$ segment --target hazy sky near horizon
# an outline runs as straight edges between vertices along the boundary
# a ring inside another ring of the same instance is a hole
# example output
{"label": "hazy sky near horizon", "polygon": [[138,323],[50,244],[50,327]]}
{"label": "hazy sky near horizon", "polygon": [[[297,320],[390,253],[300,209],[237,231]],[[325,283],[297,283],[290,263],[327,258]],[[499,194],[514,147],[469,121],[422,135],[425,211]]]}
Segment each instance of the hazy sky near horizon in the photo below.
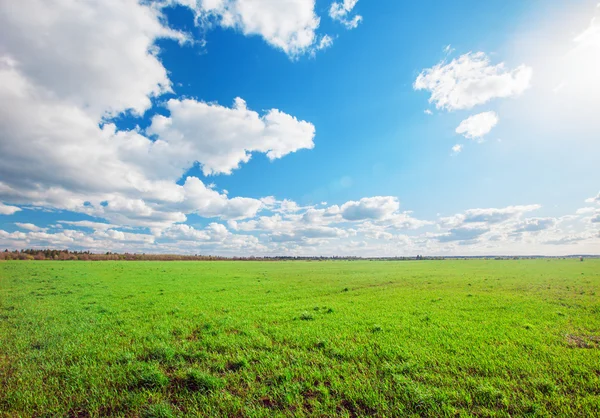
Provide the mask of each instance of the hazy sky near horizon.
{"label": "hazy sky near horizon", "polygon": [[332,0],[86,0],[0,0],[0,248],[50,247],[77,250],[242,255],[393,255],[571,254],[600,253],[600,2],[584,0],[403,1]]}

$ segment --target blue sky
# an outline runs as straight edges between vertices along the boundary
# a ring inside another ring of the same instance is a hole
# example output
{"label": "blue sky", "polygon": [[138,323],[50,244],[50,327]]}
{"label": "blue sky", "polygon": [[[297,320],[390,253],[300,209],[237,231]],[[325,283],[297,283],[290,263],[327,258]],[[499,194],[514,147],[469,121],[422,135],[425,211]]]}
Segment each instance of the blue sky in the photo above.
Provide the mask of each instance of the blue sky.
{"label": "blue sky", "polygon": [[443,2],[268,0],[168,0],[140,4],[136,0],[77,3],[27,0],[0,12],[0,99],[0,248],[51,247],[105,251],[205,253],[231,255],[364,255],[547,254],[600,253],[599,141],[600,75],[600,5],[595,1],[467,1]]}

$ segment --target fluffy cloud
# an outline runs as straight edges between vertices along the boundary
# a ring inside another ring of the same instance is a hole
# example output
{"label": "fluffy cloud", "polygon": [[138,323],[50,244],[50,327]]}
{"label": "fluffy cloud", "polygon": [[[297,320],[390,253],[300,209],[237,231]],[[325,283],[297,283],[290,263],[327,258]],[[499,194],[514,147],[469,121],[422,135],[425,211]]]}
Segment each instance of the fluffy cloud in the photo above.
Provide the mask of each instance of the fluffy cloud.
{"label": "fluffy cloud", "polygon": [[386,196],[376,196],[378,197],[363,198],[358,201],[350,201],[341,206],[341,214],[344,219],[351,221],[374,219],[376,220],[383,219],[390,216],[399,209],[400,204],[397,198]]}
{"label": "fluffy cloud", "polygon": [[177,0],[176,2],[189,7],[195,11],[197,21],[202,24],[217,24],[223,27],[238,30],[245,35],[259,35],[269,44],[283,51],[292,58],[311,51],[317,41],[316,31],[320,23],[320,19],[315,13],[314,8],[315,4],[314,0],[197,0]]}
{"label": "fluffy cloud", "polygon": [[45,229],[46,228],[41,228],[31,223],[24,223],[16,222],[15,225],[17,225],[19,228],[31,231],[39,232],[40,231],[44,231]]}
{"label": "fluffy cloud", "polygon": [[[386,199],[376,197],[326,207],[302,207],[293,202],[267,198],[260,202],[264,210],[273,212],[271,216],[260,216],[241,221],[229,220],[226,225],[214,222],[202,229],[183,223],[175,223],[147,233],[145,228],[134,228],[124,231],[116,225],[92,221],[58,221],[64,228],[51,225],[43,228],[36,225],[24,225],[25,232],[8,232],[0,230],[0,247],[14,248],[35,247],[53,247],[99,251],[132,251],[154,253],[194,253],[228,255],[353,255],[388,256],[426,254],[430,255],[525,254],[539,253],[559,255],[572,252],[575,245],[578,252],[593,253],[600,251],[600,231],[594,226],[590,226],[589,219],[595,208],[585,208],[572,215],[567,214],[559,218],[520,218],[523,214],[539,208],[539,205],[513,206],[503,208],[471,209],[439,221],[436,232],[432,231],[433,222],[414,218],[411,213],[386,210],[384,214],[369,212],[372,219],[365,219],[347,220],[342,215],[342,207],[368,206],[387,207]],[[282,205],[291,210],[281,210]]]}
{"label": "fluffy cloud", "polygon": [[224,219],[237,219],[254,216],[262,206],[259,200],[228,196],[208,188],[197,178],[188,178],[183,185],[177,183],[189,168],[198,162],[206,174],[229,173],[257,152],[264,152],[273,161],[299,149],[314,147],[314,126],[276,109],[271,110],[262,115],[247,109],[244,101],[237,98],[233,108],[193,101],[173,99],[166,104],[171,115],[154,118],[148,132],[158,137],[149,138],[141,129],[120,130],[108,119],[127,110],[139,115],[149,108],[153,98],[172,89],[166,70],[156,55],[155,41],[159,38],[171,38],[180,42],[188,40],[185,36],[168,28],[158,8],[132,0],[76,3],[62,0],[41,1],[27,0],[16,5],[0,4],[0,190],[0,214],[10,214],[20,209],[8,203],[50,207],[88,214],[116,225],[160,229],[185,220],[188,213]]}
{"label": "fluffy cloud", "polygon": [[505,221],[519,216],[524,213],[537,210],[542,207],[539,205],[522,205],[518,206],[511,206],[504,208],[472,209],[465,211],[464,222],[468,223],[477,222],[484,222],[493,224]]}
{"label": "fluffy cloud", "polygon": [[70,225],[77,227],[87,228],[95,230],[99,230],[101,231],[117,227],[118,226],[106,223],[90,221],[58,221],[58,224],[63,225],[61,224]]}
{"label": "fluffy cloud", "polygon": [[29,248],[33,247],[40,248],[67,248],[77,250],[88,250],[101,252],[108,251],[131,251],[132,248],[143,251],[151,246],[154,242],[153,235],[143,234],[127,233],[115,230],[100,231],[96,231],[90,234],[76,230],[66,229],[58,232],[30,231],[26,233],[20,232],[9,233],[0,229],[0,245],[18,248]]}
{"label": "fluffy cloud", "polygon": [[[199,230],[191,226],[183,224],[174,225],[167,229],[162,233],[160,238],[174,241],[175,245],[179,245],[184,244],[187,251],[217,251],[221,253],[229,253],[237,256],[241,252],[264,251],[268,248],[261,244],[256,236],[249,235],[233,234],[224,225],[216,223],[211,223],[205,229]],[[166,241],[160,245],[170,245]]]}
{"label": "fluffy cloud", "polygon": [[592,197],[585,200],[585,202],[590,203],[596,203],[600,204],[600,193],[594,197]]}
{"label": "fluffy cloud", "polygon": [[341,23],[348,29],[355,29],[362,20],[362,16],[358,15],[358,14],[353,17],[348,16],[352,11],[358,1],[359,0],[344,0],[341,2],[333,2],[330,7],[329,11],[329,15],[332,19],[337,21]]}
{"label": "fluffy cloud", "polygon": [[169,117],[158,115],[153,118],[149,132],[157,135],[164,143],[163,152],[171,153],[175,159],[182,159],[187,156],[188,160],[182,164],[187,167],[195,161],[199,162],[205,175],[224,173],[229,174],[243,162],[249,161],[252,152],[264,152],[270,160],[274,160],[301,149],[310,149],[314,147],[315,128],[311,123],[299,121],[294,117],[273,108],[262,116],[255,112],[247,109],[245,101],[237,97],[232,108],[197,101],[189,99],[183,100],[170,99],[166,105],[171,113]]}
{"label": "fluffy cloud", "polygon": [[321,50],[327,49],[333,45],[333,38],[329,35],[325,35],[320,38],[320,39],[316,47],[315,48],[316,51]]}
{"label": "fluffy cloud", "polygon": [[452,148],[452,152],[454,156],[462,151],[464,146],[461,144],[455,144]]}
{"label": "fluffy cloud", "polygon": [[[398,199],[387,196],[378,196],[376,197],[364,198],[359,201],[349,201],[340,206],[334,205],[325,208],[309,207],[300,207],[292,202],[283,201],[278,204],[269,200],[266,204],[270,211],[276,213],[271,216],[262,216],[256,219],[242,222],[229,222],[230,227],[236,231],[253,232],[264,232],[271,242],[282,243],[315,244],[316,240],[326,240],[346,238],[362,233],[371,238],[380,237],[386,239],[395,237],[394,233],[400,230],[414,230],[432,223],[412,217],[410,212],[398,212],[399,204]],[[282,205],[291,208],[291,210],[281,210]]]}
{"label": "fluffy cloud", "polygon": [[320,226],[317,227],[303,228],[295,230],[291,233],[282,233],[278,232],[274,233],[269,236],[270,241],[278,243],[285,243],[292,242],[308,244],[314,244],[320,239],[328,239],[344,237],[344,238],[350,236],[351,232],[340,228],[336,228]]}
{"label": "fluffy cloud", "polygon": [[557,239],[553,239],[542,242],[547,245],[557,245],[555,246],[564,245],[570,245],[575,244],[581,241],[583,241],[589,238],[588,236],[582,235],[568,235]]}
{"label": "fluffy cloud", "polygon": [[553,226],[556,222],[554,218],[530,218],[516,225],[514,232],[518,233],[523,232],[538,232],[549,228]]}
{"label": "fluffy cloud", "polygon": [[188,177],[183,187],[185,192],[185,199],[179,206],[189,213],[194,213],[204,217],[219,217],[226,220],[244,219],[254,217],[263,204],[260,200],[247,198],[236,197],[230,199],[225,195],[205,186],[201,180],[195,177]]}
{"label": "fluffy cloud", "polygon": [[470,209],[460,214],[449,217],[441,218],[439,223],[443,227],[455,227],[464,224],[480,223],[491,224],[496,224],[517,219],[525,213],[537,210],[542,207],[539,205],[521,205],[517,206],[510,206],[503,208],[482,208]]}
{"label": "fluffy cloud", "polygon": [[437,240],[440,242],[469,241],[476,239],[485,233],[489,232],[489,228],[471,227],[461,227],[450,229],[448,233],[442,234],[437,236]]}
{"label": "fluffy cloud", "polygon": [[[141,113],[150,107],[150,98],[169,91],[171,85],[165,69],[155,55],[154,41],[158,38],[173,38],[184,42],[185,36],[169,29],[161,23],[161,15],[156,9],[142,5],[136,0],[112,0],[76,2],[64,0],[25,0],[16,2],[1,2],[0,7],[0,57],[13,61],[18,67],[19,73],[32,84],[41,96],[53,96],[96,117],[106,114],[113,115],[128,109]],[[18,84],[11,87],[17,90]],[[3,78],[2,85],[8,81]]]}
{"label": "fluffy cloud", "polygon": [[431,68],[423,70],[418,76],[413,86],[415,90],[425,90],[431,92],[430,103],[434,103],[437,108],[449,110],[468,109],[487,102],[495,98],[504,98],[519,95],[529,87],[533,69],[525,65],[521,65],[512,70],[507,70],[503,62],[493,66],[484,52],[464,54],[448,63],[443,61]]}
{"label": "fluffy cloud", "polygon": [[480,140],[491,131],[494,126],[498,123],[499,119],[496,113],[492,111],[477,114],[469,117],[461,122],[459,126],[455,129],[457,134],[461,134],[467,138],[472,139]]}
{"label": "fluffy cloud", "polygon": [[21,210],[19,207],[7,205],[0,203],[0,215],[11,215]]}

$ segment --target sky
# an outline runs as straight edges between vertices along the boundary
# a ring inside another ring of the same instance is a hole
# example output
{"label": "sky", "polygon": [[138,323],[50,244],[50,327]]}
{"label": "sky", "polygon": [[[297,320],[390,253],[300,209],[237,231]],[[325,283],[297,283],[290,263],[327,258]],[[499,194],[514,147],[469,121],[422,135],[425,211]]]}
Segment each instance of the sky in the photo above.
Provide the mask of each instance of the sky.
{"label": "sky", "polygon": [[49,248],[96,251],[261,256],[567,255],[600,253],[600,2],[584,0],[399,1],[395,0],[86,0],[0,0],[0,249]]}

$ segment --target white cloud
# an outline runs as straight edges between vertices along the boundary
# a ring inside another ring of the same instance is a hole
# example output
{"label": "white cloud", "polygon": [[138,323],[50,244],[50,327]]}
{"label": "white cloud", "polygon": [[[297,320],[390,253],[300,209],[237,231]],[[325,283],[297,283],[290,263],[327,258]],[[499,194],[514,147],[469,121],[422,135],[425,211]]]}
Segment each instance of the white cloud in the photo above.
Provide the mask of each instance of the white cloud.
{"label": "white cloud", "polygon": [[423,70],[417,78],[413,86],[415,90],[425,90],[431,92],[430,103],[434,103],[438,109],[454,110],[461,109],[468,109],[487,102],[495,98],[504,98],[519,95],[529,87],[533,69],[525,65],[521,65],[513,70],[507,70],[503,62],[493,66],[484,52],[465,54],[447,64],[444,60],[431,68]]}
{"label": "white cloud", "polygon": [[350,201],[341,206],[341,214],[344,219],[352,221],[372,219],[379,220],[390,216],[399,209],[400,204],[397,198],[386,196],[375,196],[377,197],[363,198],[358,201]]}
{"label": "white cloud", "polygon": [[317,39],[316,31],[320,23],[320,19],[315,13],[314,8],[315,4],[314,0],[199,0],[195,2],[188,0],[178,0],[177,2],[189,7],[195,11],[198,22],[205,25],[214,23],[226,28],[238,30],[245,35],[259,35],[270,45],[282,50],[289,56],[293,58],[313,50]]}
{"label": "white cloud", "polygon": [[11,215],[21,210],[19,207],[7,205],[0,203],[0,215]]}
{"label": "white cloud", "polygon": [[115,225],[106,223],[90,221],[58,221],[57,224],[62,224],[69,225],[77,227],[89,228],[95,230],[106,230],[118,227]]}
{"label": "white cloud", "polygon": [[453,155],[455,155],[459,153],[463,150],[463,145],[461,144],[456,144],[452,147],[452,151]]}
{"label": "white cloud", "polygon": [[179,245],[184,244],[188,251],[192,250],[201,252],[206,251],[215,251],[223,253],[231,253],[238,256],[241,252],[260,251],[264,251],[268,248],[259,242],[258,238],[250,235],[233,234],[224,225],[216,223],[211,223],[206,228],[199,230],[191,226],[184,224],[180,224],[174,225],[164,231],[161,237],[169,240],[173,240]]}
{"label": "white cloud", "polygon": [[473,115],[462,121],[456,129],[456,134],[462,134],[465,138],[480,140],[492,130],[498,123],[499,119],[496,113],[491,111]]}
{"label": "white cloud", "polygon": [[439,225],[444,228],[449,228],[458,227],[464,224],[471,224],[478,223],[490,225],[497,224],[505,222],[518,220],[523,214],[540,209],[541,205],[520,205],[516,206],[510,206],[503,208],[481,208],[469,209],[462,213],[453,216],[440,218]]}
{"label": "white cloud", "polygon": [[39,227],[34,224],[30,223],[24,223],[16,222],[15,225],[17,225],[19,228],[24,229],[29,231],[33,231],[37,232],[41,231],[45,231],[45,228],[43,228]]}
{"label": "white cloud", "polygon": [[585,200],[586,203],[599,203],[600,205],[600,193],[599,193],[594,197],[592,197]]}
{"label": "white cloud", "polygon": [[161,14],[154,8],[132,0],[76,3],[58,0],[42,2],[27,0],[16,5],[0,5],[0,180],[0,213],[10,214],[20,209],[8,203],[65,209],[102,218],[115,225],[160,229],[185,220],[188,213],[225,219],[237,219],[255,215],[262,205],[258,200],[235,197],[206,189],[200,180],[188,178],[183,186],[176,182],[198,161],[206,173],[228,173],[250,158],[252,152],[265,152],[270,159],[276,159],[296,150],[314,147],[314,126],[274,108],[262,115],[247,109],[243,100],[237,98],[234,109],[187,99],[167,102],[172,115],[155,119],[149,131],[160,136],[153,141],[138,129],[127,131],[119,130],[104,118],[126,110],[141,114],[150,106],[152,98],[170,90],[171,83],[166,70],[156,56],[154,42],[158,38],[167,36],[183,42],[184,36],[164,26]]}
{"label": "white cloud", "polygon": [[225,173],[230,174],[232,170],[238,168],[240,163],[249,161],[252,152],[264,152],[271,161],[301,149],[310,149],[314,147],[315,128],[311,123],[298,120],[294,117],[273,108],[262,116],[248,109],[244,100],[236,98],[232,108],[187,99],[183,100],[172,99],[168,101],[167,106],[171,114],[167,117],[160,115],[154,116],[149,132],[160,136],[162,152],[171,153],[175,159],[188,159],[182,164],[187,167],[195,161],[199,162],[205,175]]}
{"label": "white cloud", "polygon": [[26,233],[20,232],[9,233],[0,229],[0,245],[18,248],[66,248],[78,250],[87,250],[99,252],[110,251],[118,251],[122,252],[131,251],[132,248],[143,251],[151,247],[154,243],[154,236],[143,234],[125,233],[121,231],[110,230],[106,231],[96,231],[92,233],[67,229],[59,232],[30,231]]}
{"label": "white cloud", "polygon": [[544,244],[551,245],[560,245],[562,246],[567,245],[571,245],[589,239],[589,235],[583,234],[578,235],[570,235],[564,236],[560,238],[548,240],[543,242]]}
{"label": "white cloud", "polygon": [[323,50],[328,48],[332,46],[333,44],[333,39],[330,35],[325,35],[320,38],[320,39],[315,49],[318,50]]}
{"label": "white cloud", "polygon": [[[40,97],[52,97],[83,110],[87,114],[97,118],[105,114],[113,115],[128,109],[141,113],[151,106],[150,98],[171,90],[171,85],[165,69],[155,55],[154,41],[158,38],[174,38],[180,41],[186,40],[184,36],[165,27],[161,22],[161,14],[153,8],[139,4],[137,0],[110,0],[77,2],[62,0],[24,0],[16,2],[0,2],[0,57],[13,62],[18,71],[33,87]],[[3,78],[2,84],[9,82]]]}
{"label": "white cloud", "polygon": [[108,240],[114,242],[127,243],[131,244],[140,243],[148,245],[155,243],[155,239],[154,235],[146,234],[125,232],[117,230],[111,229],[106,230],[96,230],[92,235],[93,239]]}
{"label": "white cloud", "polygon": [[357,4],[358,0],[344,0],[341,2],[333,2],[330,7],[329,11],[329,15],[332,19],[341,23],[348,29],[355,29],[362,20],[362,16],[357,14],[352,17],[349,16],[356,4]]}
{"label": "white cloud", "polygon": [[475,240],[485,233],[489,232],[489,228],[479,227],[460,227],[450,229],[448,233],[438,235],[436,238],[440,242],[467,241]]}
{"label": "white cloud", "polygon": [[[150,234],[133,229],[129,232],[119,230],[117,226],[91,221],[59,221],[66,226],[80,228],[84,230],[61,229],[51,225],[38,231],[33,225],[27,232],[8,232],[0,230],[0,247],[13,248],[40,248],[53,247],[75,249],[87,249],[99,252],[107,251],[161,253],[192,253],[228,255],[350,255],[389,256],[422,254],[431,255],[478,255],[543,254],[562,255],[574,252],[595,253],[600,251],[600,229],[589,223],[591,211],[585,210],[555,218],[529,218],[522,220],[521,216],[529,211],[539,209],[539,205],[515,206],[501,208],[471,209],[439,221],[436,232],[432,232],[432,222],[413,218],[410,212],[387,211],[383,214],[367,211],[371,219],[348,220],[342,217],[342,207],[355,207],[361,201],[321,208],[313,207],[302,207],[288,200],[285,205],[294,209],[241,221],[229,220],[227,226],[214,222],[200,230],[191,225],[179,223],[169,225]],[[266,198],[260,203],[278,209],[282,205],[274,198]],[[384,198],[378,205],[372,205],[376,198],[367,198],[370,206],[386,206]]]}
{"label": "white cloud", "polygon": [[431,110],[427,109],[423,111],[425,112],[424,113],[427,115],[432,115],[433,113]]}
{"label": "white cloud", "polygon": [[455,51],[454,47],[453,49],[450,43],[443,48],[444,53],[447,55],[448,55]]}
{"label": "white cloud", "polygon": [[194,213],[204,217],[219,217],[226,220],[244,219],[254,217],[264,204],[261,201],[256,199],[236,197],[230,198],[225,195],[206,187],[202,181],[195,177],[188,177],[183,187],[185,192],[185,200],[178,206],[188,213]]}
{"label": "white cloud", "polygon": [[498,223],[517,218],[523,214],[528,212],[537,210],[542,207],[539,205],[520,205],[518,206],[510,206],[503,208],[472,209],[464,211],[463,222],[468,223],[483,222],[493,224]]}
{"label": "white cloud", "polygon": [[556,221],[554,218],[529,218],[520,223],[516,225],[514,232],[518,233],[523,232],[538,232],[549,228],[555,225]]}

